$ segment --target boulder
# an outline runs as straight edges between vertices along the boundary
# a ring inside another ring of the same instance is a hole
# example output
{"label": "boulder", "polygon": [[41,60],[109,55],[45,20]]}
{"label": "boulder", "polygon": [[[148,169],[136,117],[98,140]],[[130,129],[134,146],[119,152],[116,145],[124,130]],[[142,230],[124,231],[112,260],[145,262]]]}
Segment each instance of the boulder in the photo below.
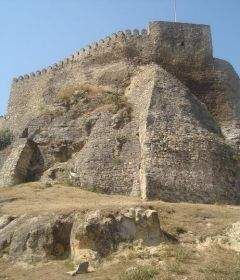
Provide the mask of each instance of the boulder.
{"label": "boulder", "polygon": [[66,163],[57,163],[44,172],[42,176],[40,181],[45,184],[51,184],[64,183],[66,184],[70,182],[70,174],[68,166]]}
{"label": "boulder", "polygon": [[55,215],[31,217],[23,215],[11,222],[0,231],[0,252],[8,253],[10,258],[12,259],[24,261],[39,261],[66,255],[69,253],[70,246],[70,233],[72,226],[71,218]]}
{"label": "boulder", "polygon": [[107,256],[118,249],[121,243],[131,243],[135,241],[143,242],[144,244],[149,245],[159,244],[163,239],[163,234],[160,228],[160,224],[158,214],[155,210],[146,209],[139,207],[136,208],[132,208],[126,211],[107,213],[103,211],[96,211],[85,214],[80,214],[76,215],[73,225],[73,228],[71,234],[71,257],[75,264],[83,260],[89,261],[93,266],[97,263],[99,259]]}

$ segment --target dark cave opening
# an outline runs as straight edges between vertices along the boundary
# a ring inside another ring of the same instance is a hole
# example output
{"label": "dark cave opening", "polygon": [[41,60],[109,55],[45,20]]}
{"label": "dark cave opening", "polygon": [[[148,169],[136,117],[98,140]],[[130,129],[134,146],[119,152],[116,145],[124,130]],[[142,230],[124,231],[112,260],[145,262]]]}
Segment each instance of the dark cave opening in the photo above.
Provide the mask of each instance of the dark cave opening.
{"label": "dark cave opening", "polygon": [[32,155],[29,161],[29,163],[26,174],[26,182],[33,182],[39,180],[43,172],[44,168],[44,160],[42,155],[39,149],[36,144],[36,146],[32,148],[34,149],[33,150]]}
{"label": "dark cave opening", "polygon": [[19,182],[20,183],[32,182],[37,181],[40,179],[43,173],[44,169],[44,159],[40,150],[38,146],[34,141],[30,140],[28,140],[27,144],[23,150],[16,169],[16,175]]}

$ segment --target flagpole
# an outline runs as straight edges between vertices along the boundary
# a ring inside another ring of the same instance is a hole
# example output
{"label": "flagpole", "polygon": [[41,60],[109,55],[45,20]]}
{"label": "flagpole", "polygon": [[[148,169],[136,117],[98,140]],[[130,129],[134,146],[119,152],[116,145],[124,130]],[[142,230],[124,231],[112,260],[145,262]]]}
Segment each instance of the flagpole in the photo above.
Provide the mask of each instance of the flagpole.
{"label": "flagpole", "polygon": [[177,22],[177,5],[176,0],[172,0],[174,1],[174,21]]}

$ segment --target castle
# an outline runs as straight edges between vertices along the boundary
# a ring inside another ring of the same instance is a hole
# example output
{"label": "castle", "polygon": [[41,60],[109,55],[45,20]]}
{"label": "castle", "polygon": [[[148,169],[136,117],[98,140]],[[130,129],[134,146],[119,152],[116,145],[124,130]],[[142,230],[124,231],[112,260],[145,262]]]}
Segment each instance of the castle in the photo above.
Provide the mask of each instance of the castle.
{"label": "castle", "polygon": [[[155,63],[172,68],[184,69],[204,67],[213,63],[211,36],[209,26],[166,22],[151,22],[148,29],[120,32],[116,33],[97,43],[92,44],[60,62],[34,73],[24,75],[13,79],[13,82],[7,116],[10,126],[17,130],[22,129],[29,119],[39,114],[39,109],[43,104],[42,99],[45,91],[49,90],[50,84],[53,86],[56,80],[56,87],[61,87],[61,84],[81,81],[82,77],[78,77],[77,73],[81,71],[82,66],[92,65],[104,65],[123,60],[128,60],[132,61],[138,65],[145,65],[151,63]],[[60,80],[62,75],[66,75],[68,80],[64,79]],[[24,104],[29,104],[27,113]]]}
{"label": "castle", "polygon": [[[145,198],[156,198],[168,201],[185,201],[211,203],[218,201],[229,203],[238,203],[240,195],[238,148],[240,111],[240,83],[239,78],[231,66],[226,62],[213,57],[210,26],[156,21],[149,24],[148,29],[120,32],[91,45],[54,65],[35,73],[14,78],[6,117],[4,123],[15,134],[15,142],[12,146],[12,152],[5,161],[0,174],[0,185],[11,185],[33,179],[38,180],[56,182],[67,181],[76,186],[105,193],[116,193],[141,196]],[[70,89],[75,89],[67,101],[59,100],[59,93]],[[112,100],[113,104],[106,103],[104,96],[109,92],[114,93]],[[91,92],[89,85],[97,87],[102,94]]]}

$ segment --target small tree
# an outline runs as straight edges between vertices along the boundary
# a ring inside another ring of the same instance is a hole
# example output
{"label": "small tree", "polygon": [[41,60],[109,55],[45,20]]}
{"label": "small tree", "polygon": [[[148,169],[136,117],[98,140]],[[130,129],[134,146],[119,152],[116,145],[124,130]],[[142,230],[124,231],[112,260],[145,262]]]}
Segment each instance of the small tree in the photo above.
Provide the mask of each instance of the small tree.
{"label": "small tree", "polygon": [[10,130],[8,129],[1,129],[0,132],[0,150],[2,150],[12,143],[13,137],[13,136]]}

